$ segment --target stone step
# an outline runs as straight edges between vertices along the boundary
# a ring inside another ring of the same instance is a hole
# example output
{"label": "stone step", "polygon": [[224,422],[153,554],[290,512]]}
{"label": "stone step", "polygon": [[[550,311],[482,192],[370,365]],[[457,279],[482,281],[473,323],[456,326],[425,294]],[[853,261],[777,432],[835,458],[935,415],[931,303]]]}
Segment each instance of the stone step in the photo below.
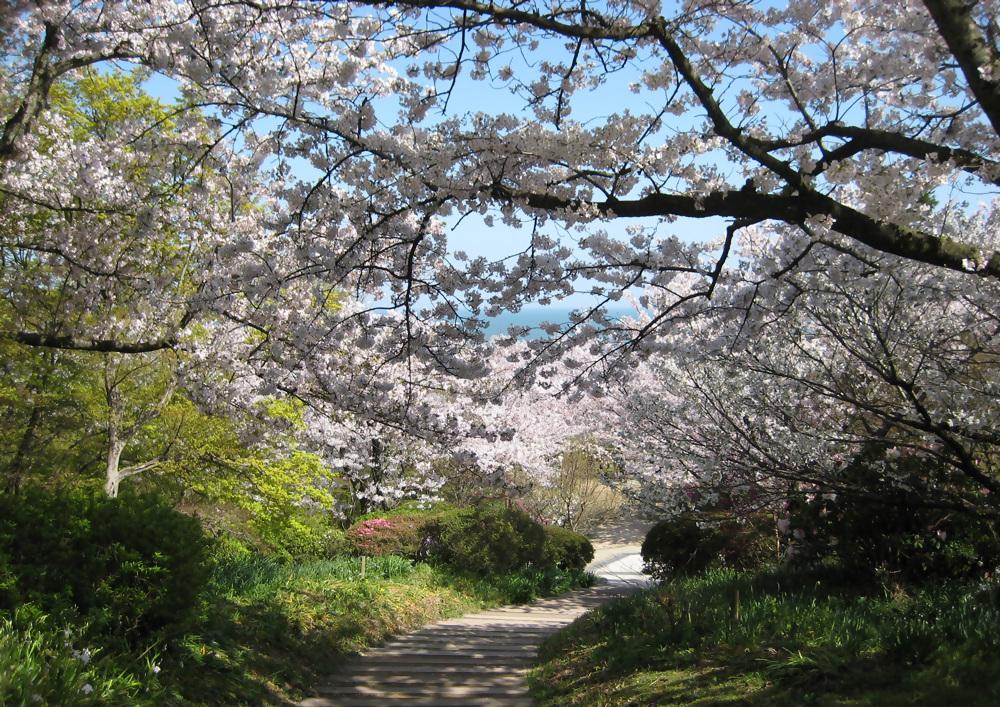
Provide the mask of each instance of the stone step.
{"label": "stone step", "polygon": [[457,658],[465,662],[475,659],[480,661],[496,658],[532,658],[537,651],[518,649],[506,649],[500,648],[494,649],[479,647],[473,650],[455,651],[429,646],[424,647],[414,646],[408,649],[388,647],[367,653],[364,657],[406,657],[420,663],[426,658]]}
{"label": "stone step", "polygon": [[422,664],[418,665],[402,663],[391,665],[391,672],[389,666],[376,664],[370,659],[366,661],[345,665],[338,675],[346,673],[353,675],[368,673],[383,675],[388,673],[402,675],[427,673],[444,676],[472,674],[490,679],[495,675],[517,674],[522,675],[527,672],[527,668],[519,668],[512,671],[508,665],[492,665],[478,664],[474,667],[464,665]]}
{"label": "stone step", "polygon": [[553,632],[572,621],[584,612],[567,616],[561,616],[558,620],[542,621],[522,619],[505,619],[472,617],[464,620],[460,623],[442,624],[437,625],[443,630],[447,629],[468,627],[472,628],[495,627],[498,631],[503,630],[514,631],[524,629],[534,632],[540,632],[546,630]]}
{"label": "stone step", "polygon": [[323,687],[320,691],[323,696],[334,698],[338,696],[358,696],[381,697],[388,699],[404,697],[452,698],[491,697],[529,697],[528,689],[525,685],[510,687],[506,686],[456,685],[416,685],[412,686],[402,685],[372,686],[355,684],[348,686],[337,686]]}
{"label": "stone step", "polygon": [[494,644],[518,644],[527,641],[535,640],[540,641],[545,639],[551,632],[547,631],[541,632],[514,632],[504,633],[484,631],[478,631],[474,633],[458,633],[443,630],[432,633],[424,633],[415,635],[403,636],[387,640],[384,645],[422,641],[436,640],[441,642],[448,641],[465,644],[481,643],[485,645]]}
{"label": "stone step", "polygon": [[549,636],[588,611],[611,599],[630,594],[637,587],[606,584],[558,598],[540,601],[533,604],[493,609],[427,626],[411,634],[394,638],[343,665],[338,674],[329,677],[318,690],[319,694],[300,703],[304,707],[381,707],[431,705],[438,707],[502,707],[532,705],[525,676],[536,657],[539,644]]}
{"label": "stone step", "polygon": [[534,655],[517,654],[505,656],[473,656],[452,652],[440,652],[426,655],[415,652],[398,652],[394,654],[371,653],[364,656],[365,661],[373,664],[400,665],[447,665],[468,667],[483,665],[486,660],[502,660],[502,664],[520,666],[529,665],[534,662]]}
{"label": "stone step", "polygon": [[481,641],[471,642],[459,642],[448,640],[441,640],[427,639],[423,641],[393,642],[382,646],[377,650],[409,650],[413,651],[421,649],[446,650],[458,652],[498,651],[534,654],[537,650],[538,642],[506,643],[485,643]]}
{"label": "stone step", "polygon": [[550,623],[531,625],[521,622],[510,623],[488,622],[473,619],[461,624],[456,623],[452,624],[436,625],[430,630],[425,630],[392,638],[386,640],[397,640],[421,637],[452,637],[464,639],[481,639],[494,640],[517,639],[527,637],[544,638],[558,628]]}
{"label": "stone step", "polygon": [[300,707],[385,707],[389,705],[403,707],[473,707],[479,705],[491,707],[530,707],[534,704],[532,700],[526,697],[494,697],[481,701],[471,701],[467,698],[417,697],[402,697],[394,698],[388,703],[384,697],[345,696],[336,698],[324,697],[315,697],[306,699],[300,703]]}
{"label": "stone step", "polygon": [[463,672],[424,672],[416,673],[396,672],[392,674],[380,673],[348,673],[329,679],[317,689],[322,695],[360,686],[381,689],[388,686],[398,689],[405,687],[435,688],[469,686],[475,686],[487,689],[495,687],[514,687],[523,686],[524,672],[497,673],[489,675],[480,672],[470,670]]}

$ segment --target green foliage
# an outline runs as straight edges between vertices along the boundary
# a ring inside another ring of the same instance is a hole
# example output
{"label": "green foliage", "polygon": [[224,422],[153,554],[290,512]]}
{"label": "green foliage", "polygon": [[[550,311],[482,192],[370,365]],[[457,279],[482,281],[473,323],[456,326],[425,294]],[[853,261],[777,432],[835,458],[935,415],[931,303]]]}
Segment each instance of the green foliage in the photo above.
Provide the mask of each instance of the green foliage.
{"label": "green foliage", "polygon": [[560,526],[545,526],[544,563],[556,566],[562,569],[582,570],[594,558],[594,549],[592,544],[584,535]]}
{"label": "green foliage", "polygon": [[180,514],[153,496],[130,496],[112,500],[98,493],[81,491],[54,493],[29,488],[19,496],[0,495],[0,608],[10,610],[29,601],[47,612],[69,615],[77,612],[89,626],[91,636],[121,638],[135,644],[159,632],[178,632],[195,617],[199,604],[196,598],[207,578],[206,550],[208,542],[196,520]]}
{"label": "green foliage", "polygon": [[339,478],[318,456],[298,449],[286,432],[300,425],[302,412],[298,405],[261,404],[261,413],[274,426],[268,442],[275,446],[246,447],[242,439],[239,421],[205,413],[184,398],[179,398],[162,415],[163,428],[172,430],[173,440],[162,440],[173,449],[173,459],[162,467],[162,472],[174,486],[183,489],[184,503],[216,533],[238,533],[262,548],[286,558],[330,557],[344,550],[344,540],[334,525],[335,519],[331,511]]}
{"label": "green foliage", "polygon": [[703,526],[691,515],[684,515],[676,518],[660,521],[648,531],[641,548],[645,571],[649,572],[654,578],[663,579],[673,574],[693,574],[701,571],[717,560],[718,542],[711,530]]}
{"label": "green foliage", "polygon": [[22,607],[10,617],[0,616],[0,704],[12,707],[99,705],[150,705],[159,703],[159,686],[155,674],[156,666],[148,662],[141,671],[131,672],[123,669],[97,649],[81,647],[80,637],[56,627],[50,618],[32,611],[30,607]]}
{"label": "green foliage", "polygon": [[[293,586],[301,581],[356,581],[362,579],[362,558],[346,557],[329,560],[313,560],[294,562],[287,562],[263,555],[252,554],[241,558],[220,561],[213,568],[210,580],[210,587],[217,595],[250,597],[270,593],[280,588]],[[407,558],[397,556],[369,557],[365,562],[365,579],[374,581],[403,579],[412,574],[414,566]]]}
{"label": "green foliage", "polygon": [[[90,431],[93,422],[89,415],[100,393],[96,374],[83,356],[56,350],[39,350],[0,340],[0,416],[5,422],[0,428],[0,471],[5,477],[0,484],[12,490],[22,484],[36,482],[62,483],[68,477],[78,479],[78,470],[87,470],[102,455],[102,439]],[[3,312],[3,304],[0,300],[0,326],[13,327]]]}
{"label": "green foliage", "polygon": [[435,520],[446,512],[457,510],[458,507],[450,503],[441,501],[430,503],[408,500],[402,502],[392,509],[375,511],[356,517],[355,522],[378,518],[392,519],[400,516],[418,518],[425,518],[429,520]]}
{"label": "green foliage", "polygon": [[597,578],[589,573],[577,570],[563,570],[553,566],[543,567],[531,567],[517,571],[496,575],[486,575],[440,563],[429,565],[418,563],[417,570],[427,568],[432,572],[436,584],[449,587],[466,595],[473,597],[483,606],[524,603],[579,588],[593,586]]}
{"label": "green foliage", "polygon": [[780,705],[818,704],[895,705],[926,704],[996,704],[1000,694],[995,678],[1000,662],[1000,587],[953,584],[929,586],[912,592],[888,593],[873,585],[862,590],[835,571],[827,573],[782,570],[752,573],[720,568],[694,577],[678,576],[656,589],[642,592],[599,609],[542,647],[542,666],[534,678],[544,704],[661,704],[666,703]]}
{"label": "green foliage", "polygon": [[544,562],[545,533],[542,527],[523,511],[497,503],[484,503],[471,508],[460,509],[444,513],[438,521],[432,551],[435,557],[462,569],[487,575],[517,571],[532,566],[541,566]]}
{"label": "green foliage", "polygon": [[793,537],[793,560],[800,564],[837,563],[843,572],[860,579],[878,577],[894,581],[919,582],[942,578],[973,578],[995,571],[1000,565],[1000,539],[993,519],[927,504],[927,499],[939,498],[949,476],[947,471],[923,460],[898,460],[893,464],[892,482],[887,482],[885,473],[876,471],[877,458],[860,459],[844,472],[844,482],[865,492],[859,495],[845,496],[818,494],[804,495],[793,503],[790,512],[790,532],[798,531],[798,537]]}
{"label": "green foliage", "polygon": [[552,596],[578,588],[592,586],[596,580],[594,576],[577,568],[561,568],[554,565],[544,567],[531,567],[515,572],[492,576],[489,580],[495,591],[504,597],[504,603],[526,603],[542,597]]}
{"label": "green foliage", "polygon": [[761,565],[769,553],[767,533],[763,530],[766,524],[757,519],[734,519],[707,513],[698,515],[686,514],[661,521],[648,531],[641,548],[645,568],[654,578],[664,579],[676,574],[694,574],[714,566],[747,568]]}

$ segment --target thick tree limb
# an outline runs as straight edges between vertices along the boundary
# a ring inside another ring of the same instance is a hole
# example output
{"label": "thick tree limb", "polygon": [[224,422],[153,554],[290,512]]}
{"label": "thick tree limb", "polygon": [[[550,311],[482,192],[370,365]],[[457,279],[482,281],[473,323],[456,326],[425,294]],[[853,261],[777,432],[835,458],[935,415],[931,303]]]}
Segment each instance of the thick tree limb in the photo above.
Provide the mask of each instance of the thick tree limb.
{"label": "thick tree limb", "polygon": [[135,342],[124,342],[115,340],[70,336],[57,336],[31,332],[0,332],[0,338],[30,346],[95,352],[132,354],[153,352],[175,348],[179,343],[177,339],[172,338]]}
{"label": "thick tree limb", "polygon": [[996,50],[988,44],[971,13],[976,3],[965,0],[923,0],[940,33],[958,62],[973,94],[991,123],[996,134],[1000,135],[1000,58],[996,54]]}
{"label": "thick tree limb", "polygon": [[[929,141],[909,137],[896,132],[836,124],[831,124],[813,134],[805,136],[805,142],[812,142],[826,136],[847,138],[848,142],[830,151],[817,169],[824,168],[834,161],[846,159],[867,150],[879,150],[907,156],[916,159],[932,159],[939,162],[953,161],[960,168],[994,184],[1000,185],[1000,163],[966,149],[950,147]],[[984,167],[994,168],[994,175],[984,178],[980,171]]]}
{"label": "thick tree limb", "polygon": [[815,192],[797,195],[763,194],[750,190],[715,191],[703,196],[676,194],[653,194],[634,200],[610,199],[598,202],[587,202],[550,195],[518,191],[495,185],[491,194],[496,198],[546,210],[578,210],[595,209],[600,213],[618,217],[637,217],[679,216],[697,218],[717,216],[758,221],[776,220],[795,225],[802,225],[812,216],[830,216],[834,230],[877,250],[933,265],[963,272],[975,272],[981,275],[1000,279],[1000,257],[996,254],[983,254],[973,247],[945,237],[939,237],[881,221]]}
{"label": "thick tree limb", "polygon": [[16,153],[17,144],[30,130],[35,119],[47,106],[49,93],[56,77],[56,73],[53,66],[52,55],[59,43],[59,27],[47,22],[45,35],[39,52],[35,59],[30,80],[23,99],[15,112],[6,122],[0,135],[0,158],[8,158]]}

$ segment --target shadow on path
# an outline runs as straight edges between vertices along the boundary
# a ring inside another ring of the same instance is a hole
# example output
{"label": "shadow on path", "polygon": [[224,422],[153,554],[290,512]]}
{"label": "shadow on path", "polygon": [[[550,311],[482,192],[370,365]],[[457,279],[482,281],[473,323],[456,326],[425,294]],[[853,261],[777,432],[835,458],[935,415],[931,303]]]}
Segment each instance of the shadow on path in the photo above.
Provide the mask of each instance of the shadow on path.
{"label": "shadow on path", "polygon": [[587,567],[602,580],[597,586],[524,605],[507,606],[433,624],[372,649],[350,661],[316,689],[316,695],[301,702],[302,707],[379,707],[383,705],[434,705],[439,707],[485,705],[532,705],[525,677],[543,640],[589,610],[647,585],[650,579],[641,573],[641,559],[637,553],[648,524],[630,521],[599,529],[593,536],[595,540],[595,560]]}

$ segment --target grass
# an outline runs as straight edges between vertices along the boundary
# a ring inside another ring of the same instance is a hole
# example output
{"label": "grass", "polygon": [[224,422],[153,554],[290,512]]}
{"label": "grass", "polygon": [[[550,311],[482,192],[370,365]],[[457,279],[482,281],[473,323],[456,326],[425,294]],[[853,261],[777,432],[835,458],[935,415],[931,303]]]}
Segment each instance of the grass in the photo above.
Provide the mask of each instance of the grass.
{"label": "grass", "polygon": [[721,570],[689,578],[680,578],[602,608],[572,625],[543,645],[541,665],[532,673],[533,691],[544,705],[642,705],[665,704],[716,705],[1000,705],[1000,590],[995,586],[944,585],[911,590],[843,586],[832,576],[771,572],[749,573]]}
{"label": "grass", "polygon": [[10,616],[0,617],[0,702],[8,707],[23,707],[45,705],[56,707],[82,705],[132,704],[138,701],[154,702],[159,696],[158,685],[149,691],[140,676],[153,676],[151,664],[141,671],[122,670],[113,656],[106,656],[99,650],[76,649],[80,637],[76,632],[59,627],[49,616],[32,611],[30,607],[23,607]]}
{"label": "grass", "polygon": [[[256,556],[218,560],[204,596],[202,615],[195,628],[184,635],[148,646],[141,655],[105,648],[88,647],[76,637],[84,635],[85,627],[64,627],[28,608],[12,617],[0,618],[0,703],[14,705],[56,704],[201,705],[286,704],[294,703],[349,654],[426,623],[501,604],[526,601],[589,583],[593,578],[582,573],[530,571],[499,577],[481,577],[394,557],[368,558],[363,578],[359,558],[287,562]],[[83,649],[90,651],[85,662],[81,657]]]}

